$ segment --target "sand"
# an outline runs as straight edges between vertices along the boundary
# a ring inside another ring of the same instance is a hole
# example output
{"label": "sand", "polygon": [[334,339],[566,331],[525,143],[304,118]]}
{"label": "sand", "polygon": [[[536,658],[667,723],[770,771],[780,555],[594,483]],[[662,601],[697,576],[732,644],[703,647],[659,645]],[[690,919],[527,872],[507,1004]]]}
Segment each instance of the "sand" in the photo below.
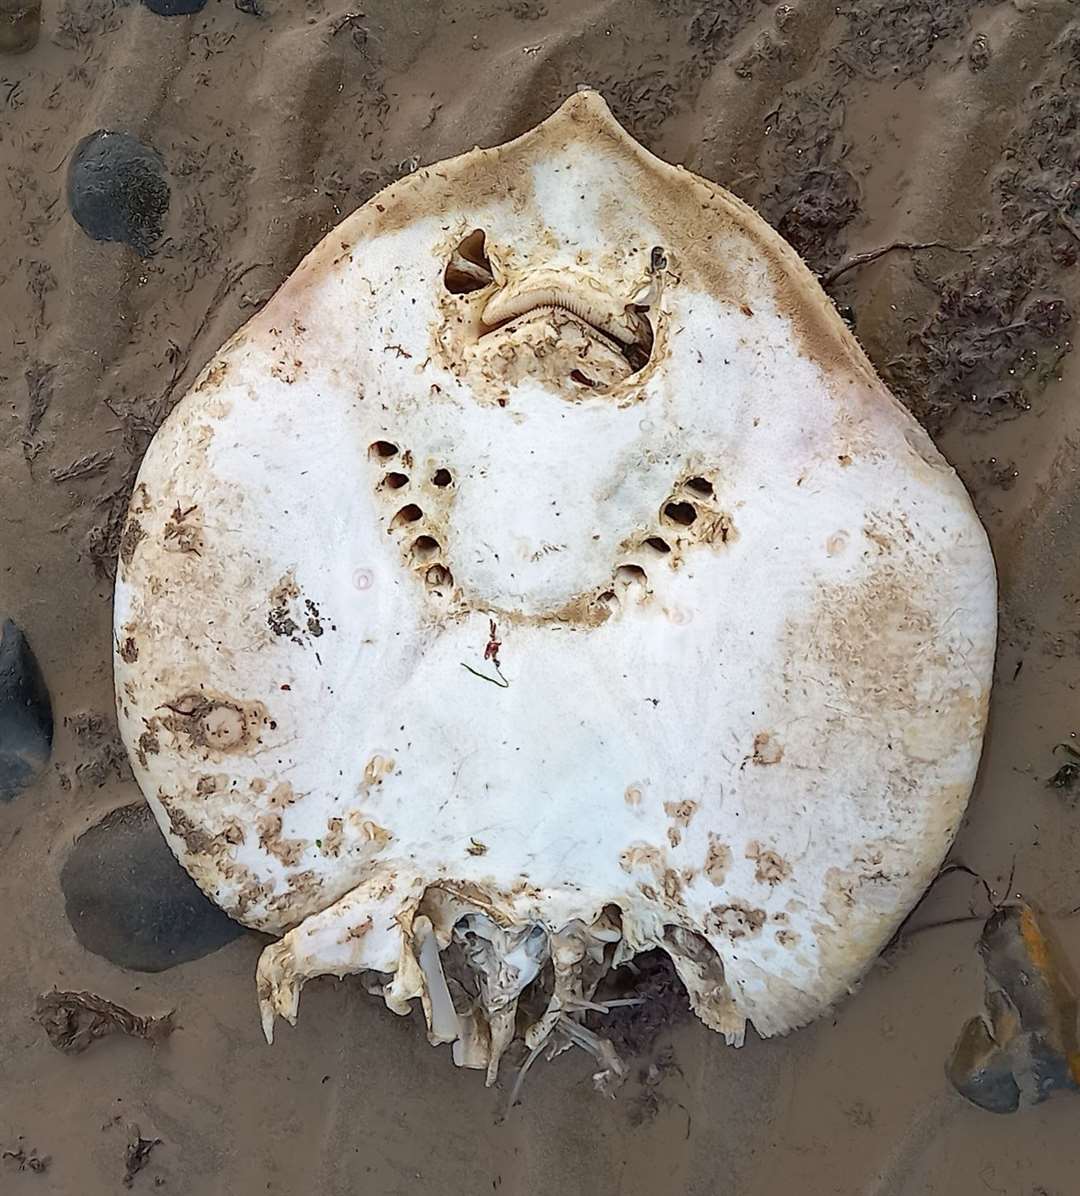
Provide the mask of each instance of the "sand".
{"label": "sand", "polygon": [[[3,236],[0,240],[0,609],[27,632],[51,693],[57,728],[51,765],[42,780],[0,809],[0,1149],[23,1157],[0,1159],[0,1192],[92,1196],[121,1190],[132,1126],[153,1145],[131,1187],[189,1193],[626,1194],[679,1193],[1072,1196],[1080,1155],[1076,1098],[1065,1095],[1010,1117],[978,1111],[949,1089],[943,1067],[963,1021],[980,1007],[979,920],[917,928],[989,908],[981,887],[962,871],[942,878],[857,992],[821,1024],[735,1051],[690,1019],[673,1021],[636,1059],[632,1078],[614,1102],[592,1092],[588,1059],[570,1054],[530,1072],[523,1103],[502,1122],[511,1072],[495,1091],[427,1045],[416,1018],[398,1019],[354,982],[316,981],[304,991],[302,1021],[267,1048],[260,1035],[251,980],[261,940],[246,933],[207,956],[149,975],[119,968],[81,947],[66,916],[59,874],[78,834],[140,796],[116,744],[111,685],[111,579],[127,492],[148,438],[217,346],[261,305],[307,250],[345,214],[406,169],[523,132],[581,82],[598,87],[634,135],[655,152],[714,178],[757,206],[823,273],[897,240],[950,246],[891,253],[832,278],[828,288],[885,378],[924,421],[971,490],[996,552],[1002,588],[1000,653],[984,767],[952,857],[982,874],[998,900],[1018,893],[1047,910],[1065,949],[1080,961],[1078,792],[1046,786],[1080,721],[1075,691],[1080,640],[1080,360],[1071,350],[1080,246],[1080,21],[1068,0],[793,0],[673,0],[366,3],[362,14],[337,0],[212,0],[195,15],[167,17],[125,0],[45,0],[38,46],[0,59]],[[81,138],[100,129],[130,133],[159,154],[172,191],[161,235],[145,258],[123,243],[93,241],[71,217],[65,192],[70,155]],[[146,1015],[176,1009],[179,1029],[160,1046],[115,1034],[73,1057],[56,1052],[32,1017],[36,995],[54,987],[91,990]]]}

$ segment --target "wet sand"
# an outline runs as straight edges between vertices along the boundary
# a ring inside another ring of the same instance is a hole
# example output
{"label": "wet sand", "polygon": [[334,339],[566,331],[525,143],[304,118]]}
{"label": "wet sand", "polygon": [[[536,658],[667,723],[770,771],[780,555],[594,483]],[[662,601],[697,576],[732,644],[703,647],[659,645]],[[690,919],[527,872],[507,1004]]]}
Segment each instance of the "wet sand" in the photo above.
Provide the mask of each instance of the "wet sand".
{"label": "wet sand", "polygon": [[[836,276],[828,288],[884,377],[924,422],[968,485],[994,544],[1002,590],[1000,652],[984,766],[952,857],[980,873],[1000,900],[1017,892],[1048,911],[1065,949],[1080,962],[1078,790],[1047,787],[1080,723],[1076,691],[1080,650],[1080,366],[1071,344],[1080,292],[1080,19],[1068,1],[882,0],[535,2],[364,5],[364,16],[336,0],[212,0],[196,15],[165,17],[125,0],[45,0],[40,42],[26,55],[0,56],[4,234],[0,242],[0,607],[29,637],[51,694],[57,730],[46,776],[0,809],[0,1148],[51,1157],[43,1173],[0,1158],[0,1191],[102,1196],[121,1189],[131,1126],[156,1144],[132,1187],[190,1193],[650,1193],[1072,1196],[1080,1155],[1074,1096],[1006,1117],[977,1111],[948,1088],[943,1067],[961,1025],[982,1003],[977,920],[918,931],[919,926],[989,910],[981,887],[962,871],[942,878],[855,995],[826,1020],[785,1038],[732,1049],[691,1019],[676,1021],[645,1049],[616,1102],[592,1092],[589,1059],[569,1054],[530,1071],[523,1103],[501,1124],[511,1071],[492,1092],[426,1044],[417,1016],[398,1019],[354,982],[312,982],[299,1025],[266,1048],[256,1014],[252,972],[262,941],[246,933],[205,957],[149,975],[120,968],[81,947],[66,916],[59,875],[79,833],[140,796],[115,739],[111,677],[111,583],[127,495],[147,440],[216,348],[263,303],[324,231],[402,172],[478,144],[491,146],[532,126],[581,82],[600,88],[629,130],[653,151],[719,181],[759,208],[825,276],[854,255],[900,241],[947,245],[892,253]],[[70,216],[65,191],[70,155],[81,138],[100,129],[129,133],[159,153],[172,195],[151,254],[89,238]],[[55,1051],[31,1016],[36,995],[54,987],[92,990],[147,1015],[176,1008],[180,1029],[159,1047],[117,1034],[72,1057]]]}

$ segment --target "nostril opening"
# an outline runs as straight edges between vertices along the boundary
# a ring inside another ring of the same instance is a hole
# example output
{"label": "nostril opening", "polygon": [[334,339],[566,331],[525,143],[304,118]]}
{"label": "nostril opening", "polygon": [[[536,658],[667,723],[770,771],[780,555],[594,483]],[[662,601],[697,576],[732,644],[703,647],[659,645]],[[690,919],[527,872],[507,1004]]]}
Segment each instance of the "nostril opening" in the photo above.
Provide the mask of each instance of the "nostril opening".
{"label": "nostril opening", "polygon": [[414,542],[411,549],[412,556],[420,562],[431,560],[439,551],[440,545],[432,536],[421,535]]}
{"label": "nostril opening", "polygon": [[485,230],[480,229],[474,229],[462,239],[457,248],[457,253],[465,260],[490,271],[490,263],[487,257],[485,248],[486,240]]}
{"label": "nostril opening", "polygon": [[482,289],[493,281],[493,274],[490,262],[485,251],[486,234],[482,229],[476,229],[471,232],[457,245],[444,271],[444,284],[447,290],[454,294],[466,294]]}
{"label": "nostril opening", "polygon": [[599,595],[597,602],[599,606],[604,614],[605,618],[617,613],[619,610],[619,601],[614,591],[608,590]]}
{"label": "nostril opening", "polygon": [[668,555],[671,551],[670,545],[662,538],[657,536],[648,538],[644,542],[647,547],[659,555]]}
{"label": "nostril opening", "polygon": [[668,502],[663,509],[663,516],[675,524],[686,527],[690,526],[695,520],[697,516],[696,508],[690,502]]}
{"label": "nostril opening", "polygon": [[452,476],[449,470],[444,468],[437,469],[432,478],[432,483],[438,487],[445,487],[451,484],[452,480]]}
{"label": "nostril opening", "polygon": [[384,440],[379,440],[372,443],[369,448],[369,454],[374,458],[385,461],[394,456],[398,453],[398,447],[392,443]]}
{"label": "nostril opening", "polygon": [[631,564],[625,564],[618,567],[615,571],[615,579],[617,583],[626,587],[639,586],[643,588],[647,586],[647,576],[644,570],[639,566]]}
{"label": "nostril opening", "polygon": [[390,526],[391,530],[396,530],[413,523],[421,519],[423,514],[419,506],[415,504],[407,504],[398,511],[391,521]]}
{"label": "nostril opening", "polygon": [[383,477],[382,485],[390,489],[400,489],[408,484],[409,480],[407,475],[397,472],[390,472]]}
{"label": "nostril opening", "polygon": [[685,483],[686,487],[703,496],[710,498],[714,496],[714,487],[708,480],[702,477],[692,477]]}

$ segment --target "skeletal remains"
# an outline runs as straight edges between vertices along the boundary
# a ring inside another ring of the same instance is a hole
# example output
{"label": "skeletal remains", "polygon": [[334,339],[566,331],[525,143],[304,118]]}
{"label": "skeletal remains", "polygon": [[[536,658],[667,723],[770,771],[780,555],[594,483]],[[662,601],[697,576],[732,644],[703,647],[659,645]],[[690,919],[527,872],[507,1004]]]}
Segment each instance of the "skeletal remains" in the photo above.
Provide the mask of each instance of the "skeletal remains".
{"label": "skeletal remains", "polygon": [[292,1022],[309,977],[358,974],[399,1014],[421,999],[432,1043],[452,1043],[455,1062],[495,1073],[515,1035],[534,1051],[577,1043],[597,1056],[599,1082],[617,1077],[624,1064],[583,1020],[604,974],[652,947],[669,953],[699,1018],[733,1044],[805,1025],[852,989],[936,872],[954,836],[974,779],[985,722],[995,640],[995,573],[986,538],[960,482],[907,411],[890,395],[798,255],[749,208],[719,187],[653,158],[616,124],[598,94],[582,91],[517,141],[417,170],[374,197],[318,244],[267,305],[218,352],[155,437],[140,470],[122,540],[115,606],[116,683],[121,726],[141,786],[176,856],[212,899],[243,924],[281,936],[259,960],[257,990],[268,1040],[278,1014]]}

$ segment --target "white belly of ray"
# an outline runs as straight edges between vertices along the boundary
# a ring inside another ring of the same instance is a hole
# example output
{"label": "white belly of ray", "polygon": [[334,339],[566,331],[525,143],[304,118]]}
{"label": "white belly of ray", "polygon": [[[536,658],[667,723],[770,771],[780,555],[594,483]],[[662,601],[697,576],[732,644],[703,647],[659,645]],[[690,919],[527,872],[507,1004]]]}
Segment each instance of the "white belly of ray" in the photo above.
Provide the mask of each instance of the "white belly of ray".
{"label": "white belly of ray", "polygon": [[[605,970],[653,946],[669,951],[703,1021],[739,1043],[748,1017],[766,1035],[808,1022],[854,985],[939,867],[963,812],[978,761],[993,659],[995,582],[987,541],[957,478],[878,380],[808,274],[778,237],[726,193],[655,161],[618,130],[597,97],[582,93],[525,139],[422,172],[375,198],[323,242],[261,313],[228,344],[155,437],[141,469],[124,537],[116,597],[117,693],[122,728],[141,785],[178,857],[212,898],[240,921],[285,936],[263,953],[258,986],[268,1038],[276,1012],[294,1018],[301,984],[313,975],[373,972],[391,1008],[422,998],[434,1042],[453,1042],[457,1061],[494,1070],[515,1031],[536,1047],[550,1034],[592,1049],[608,1072],[621,1065],[580,1019]],[[586,316],[552,313],[489,331],[479,320],[493,293],[558,272]],[[618,354],[594,313],[624,303],[647,283],[656,302],[616,324],[632,331],[646,314],[654,339],[600,385],[586,371]],[[442,276],[456,244],[474,227],[486,232],[486,264],[469,266],[477,291],[448,294]],[[662,273],[648,264],[654,245],[666,250]]]}

